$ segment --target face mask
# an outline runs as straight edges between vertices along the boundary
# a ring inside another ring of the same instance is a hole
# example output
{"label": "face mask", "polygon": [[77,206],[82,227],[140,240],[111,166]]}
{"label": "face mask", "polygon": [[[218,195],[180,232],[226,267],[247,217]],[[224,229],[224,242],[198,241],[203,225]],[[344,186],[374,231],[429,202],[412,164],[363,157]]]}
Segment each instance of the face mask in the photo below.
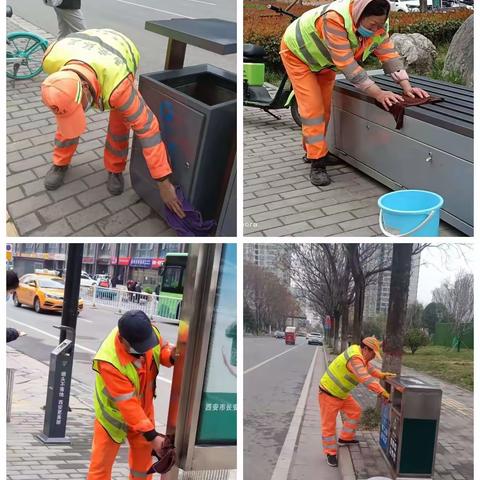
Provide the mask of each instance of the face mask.
{"label": "face mask", "polygon": [[375,32],[372,31],[368,29],[362,25],[360,25],[357,31],[363,37],[368,37],[366,38],[373,36]]}
{"label": "face mask", "polygon": [[136,355],[142,355],[141,353],[136,351],[136,350],[131,347],[130,346],[129,353]]}

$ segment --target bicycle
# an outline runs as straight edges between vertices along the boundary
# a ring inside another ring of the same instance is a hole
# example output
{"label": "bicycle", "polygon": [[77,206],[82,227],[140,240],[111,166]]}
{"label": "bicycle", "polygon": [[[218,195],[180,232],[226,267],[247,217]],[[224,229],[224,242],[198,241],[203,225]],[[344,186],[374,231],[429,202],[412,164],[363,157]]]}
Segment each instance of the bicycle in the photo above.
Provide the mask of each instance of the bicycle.
{"label": "bicycle", "polygon": [[[23,80],[33,78],[42,72],[42,62],[44,53],[48,46],[48,41],[42,37],[31,32],[9,32],[6,37],[7,49],[6,48],[7,66],[6,72],[8,78],[12,79],[13,86],[16,80]],[[7,4],[6,13],[7,18],[11,18],[13,14],[13,8]]]}

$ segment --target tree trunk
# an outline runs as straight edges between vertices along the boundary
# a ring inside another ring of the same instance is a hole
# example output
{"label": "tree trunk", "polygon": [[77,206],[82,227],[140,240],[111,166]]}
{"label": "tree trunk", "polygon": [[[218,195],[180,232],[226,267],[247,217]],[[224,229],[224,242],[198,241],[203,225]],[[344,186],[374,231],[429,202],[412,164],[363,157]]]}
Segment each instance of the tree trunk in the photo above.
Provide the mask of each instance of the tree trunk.
{"label": "tree trunk", "polygon": [[345,351],[348,346],[348,336],[349,332],[348,329],[349,315],[349,311],[348,304],[344,304],[342,308],[341,319],[342,317],[341,330],[341,351]]}
{"label": "tree trunk", "polygon": [[332,320],[334,323],[334,346],[333,344],[334,349],[334,353],[338,354],[339,352],[340,354],[339,347],[339,336],[340,318],[339,311],[335,309],[334,314]]}
{"label": "tree trunk", "polygon": [[359,344],[361,341],[361,332],[363,317],[364,301],[366,285],[365,276],[360,261],[359,244],[347,244],[346,247],[347,256],[350,268],[354,281],[355,296],[354,305],[354,313],[352,339],[353,343]]}
{"label": "tree trunk", "polygon": [[420,12],[427,12],[428,6],[427,0],[420,0]]}
{"label": "tree trunk", "polygon": [[353,327],[352,338],[352,342],[356,344],[360,344],[361,340],[361,332],[363,320],[363,315],[365,295],[365,281],[363,277],[355,285],[355,293],[354,312]]}
{"label": "tree trunk", "polygon": [[405,325],[411,269],[412,244],[394,244],[393,249],[389,304],[387,321],[385,338],[383,344],[383,353],[384,351],[382,370],[392,372],[400,375],[405,331]]}

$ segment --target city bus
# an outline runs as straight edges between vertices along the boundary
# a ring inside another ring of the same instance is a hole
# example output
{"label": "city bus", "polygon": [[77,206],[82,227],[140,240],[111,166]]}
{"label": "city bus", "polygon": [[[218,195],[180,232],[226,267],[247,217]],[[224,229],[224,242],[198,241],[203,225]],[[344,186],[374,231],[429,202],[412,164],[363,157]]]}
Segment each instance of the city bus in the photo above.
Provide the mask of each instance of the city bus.
{"label": "city bus", "polygon": [[185,273],[188,257],[188,253],[167,253],[165,262],[163,266],[163,272],[160,285],[161,285],[157,312],[159,316],[172,319],[180,319],[181,307],[183,298],[184,280]]}

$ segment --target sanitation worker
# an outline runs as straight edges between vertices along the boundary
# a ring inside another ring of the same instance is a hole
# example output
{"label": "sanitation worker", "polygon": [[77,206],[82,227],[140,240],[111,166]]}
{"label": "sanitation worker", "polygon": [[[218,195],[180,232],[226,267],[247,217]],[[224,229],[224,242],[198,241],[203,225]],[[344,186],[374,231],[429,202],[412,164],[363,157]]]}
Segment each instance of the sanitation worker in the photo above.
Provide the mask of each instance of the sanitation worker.
{"label": "sanitation worker", "polygon": [[428,93],[421,89],[411,86],[401,58],[388,36],[390,4],[389,0],[336,0],[331,3],[311,9],[289,25],[282,39],[280,54],[284,65],[294,89],[302,122],[303,145],[306,152],[304,160],[311,163],[310,180],[313,185],[324,186],[331,182],[326,170],[326,163],[331,160],[326,139],[326,135],[331,109],[331,102],[336,72],[342,73],[357,88],[367,95],[374,98],[387,110],[394,104],[403,101],[402,96],[380,88],[360,65],[369,55],[374,54],[382,63],[383,69],[402,87],[405,94],[411,97],[428,98]]}
{"label": "sanitation worker", "polygon": [[139,63],[139,53],[133,42],[121,33],[108,29],[93,29],[71,34],[49,46],[43,58],[43,69],[49,75],[41,85],[42,101],[56,114],[57,128],[54,144],[53,165],[45,177],[45,188],[53,191],[61,186],[86,124],[85,112],[91,107],[101,111],[110,111],[109,122],[104,153],[104,164],[108,173],[107,188],[112,195],[120,195],[124,189],[123,172],[126,166],[129,144],[129,130],[133,130],[139,139],[151,176],[158,181],[159,195],[166,206],[183,219],[185,215],[169,177],[172,172],[168,159],[167,151],[161,136],[157,119],[145,103],[134,84],[134,77]]}
{"label": "sanitation worker", "polygon": [[375,358],[381,360],[380,349],[380,342],[374,337],[365,337],[360,345],[352,345],[332,361],[320,381],[318,395],[322,425],[322,434],[323,450],[327,457],[327,464],[333,467],[338,467],[337,456],[336,423],[338,412],[342,412],[344,416],[343,426],[338,441],[338,446],[356,444],[355,433],[361,417],[361,407],[350,393],[359,383],[364,384],[369,390],[388,400],[389,394],[375,379],[382,379],[395,376],[395,374],[378,370],[369,362]]}
{"label": "sanitation worker", "polygon": [[93,368],[96,372],[96,377],[94,399],[95,417],[91,460],[87,480],[110,480],[115,459],[121,444],[127,439],[130,446],[129,463],[130,471],[129,480],[144,479],[151,480],[151,475],[146,474],[152,465],[152,450],[160,454],[163,443],[163,439],[155,429],[154,410],[153,400],[156,392],[156,379],[161,365],[171,368],[175,358],[175,348],[163,341],[157,328],[153,326],[145,313],[139,310],[127,311],[119,320],[117,328],[113,329],[101,345],[93,360]]}

